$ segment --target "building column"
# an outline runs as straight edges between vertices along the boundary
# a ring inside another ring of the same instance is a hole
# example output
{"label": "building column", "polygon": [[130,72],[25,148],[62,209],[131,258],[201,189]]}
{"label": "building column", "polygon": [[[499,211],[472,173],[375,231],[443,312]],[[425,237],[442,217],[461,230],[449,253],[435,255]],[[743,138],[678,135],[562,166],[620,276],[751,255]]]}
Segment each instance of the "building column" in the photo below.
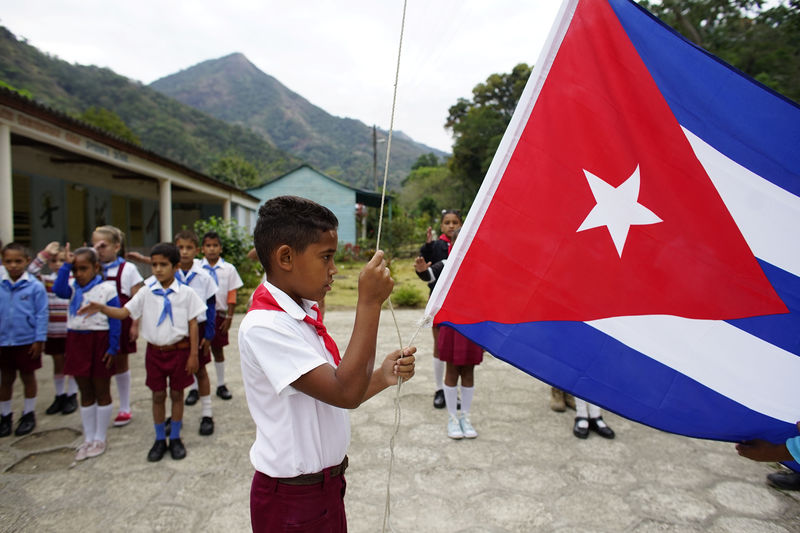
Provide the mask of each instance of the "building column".
{"label": "building column", "polygon": [[10,127],[5,124],[0,124],[0,239],[4,245],[14,241],[13,206],[12,171]]}
{"label": "building column", "polygon": [[223,219],[227,224],[231,219],[232,203],[230,198],[226,198],[223,202]]}
{"label": "building column", "polygon": [[172,242],[173,233],[172,226],[172,208],[171,185],[171,181],[167,179],[159,180],[159,210],[160,232],[160,238],[161,242]]}

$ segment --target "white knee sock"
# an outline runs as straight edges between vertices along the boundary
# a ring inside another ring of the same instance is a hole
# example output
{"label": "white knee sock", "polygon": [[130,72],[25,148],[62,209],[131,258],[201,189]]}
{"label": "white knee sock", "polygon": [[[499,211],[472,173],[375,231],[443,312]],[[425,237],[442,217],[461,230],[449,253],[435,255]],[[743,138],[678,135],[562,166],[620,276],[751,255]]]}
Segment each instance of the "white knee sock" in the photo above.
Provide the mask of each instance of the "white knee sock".
{"label": "white knee sock", "polygon": [[576,410],[576,417],[587,418],[588,416],[588,405],[586,401],[575,396]]}
{"label": "white knee sock", "polygon": [[54,375],[53,379],[55,388],[56,395],[60,396],[60,395],[64,394],[65,377],[62,373],[58,375]]}
{"label": "white knee sock", "polygon": [[443,384],[444,395],[447,409],[449,414],[454,417],[457,415],[457,387],[451,387]]}
{"label": "white knee sock", "polygon": [[461,408],[462,412],[469,413],[471,409],[471,404],[473,399],[474,393],[474,387],[464,387],[462,384],[461,389]]}
{"label": "white knee sock", "polygon": [[97,411],[98,405],[95,403],[87,407],[81,406],[80,408],[80,412],[84,433],[84,442],[91,443],[96,433],[97,423]]}
{"label": "white knee sock", "polygon": [[67,391],[67,395],[71,396],[78,393],[78,387],[76,379],[72,376],[68,376]]}
{"label": "white knee sock", "polygon": [[129,370],[115,376],[118,392],[120,405],[119,410],[126,413],[131,411],[130,402],[131,378],[131,372]]}
{"label": "white knee sock", "polygon": [[601,416],[602,416],[601,409],[597,406],[593,404],[589,403],[588,404],[588,412],[589,418],[597,418]]}
{"label": "white knee sock", "polygon": [[434,375],[435,379],[436,391],[444,388],[443,380],[446,364],[445,362],[435,357],[433,359]]}
{"label": "white knee sock", "polygon": [[24,398],[23,413],[24,414],[35,411],[36,400],[36,396],[32,398]]}
{"label": "white knee sock", "polygon": [[9,400],[8,401],[4,401],[0,402],[0,415],[5,416],[11,413],[12,402],[13,401]]}
{"label": "white knee sock", "polygon": [[221,362],[215,362],[215,366],[217,378],[217,388],[225,384],[225,362],[223,361]]}
{"label": "white knee sock", "polygon": [[207,396],[200,396],[201,410],[201,417],[212,417],[211,396],[207,394]]}
{"label": "white knee sock", "polygon": [[188,387],[189,391],[196,390],[198,389],[197,377],[195,376],[193,376],[193,383]]}
{"label": "white knee sock", "polygon": [[95,441],[105,442],[106,438],[107,430],[110,424],[113,408],[113,404],[109,404],[104,406],[97,406],[96,413],[97,413],[96,426],[94,437]]}

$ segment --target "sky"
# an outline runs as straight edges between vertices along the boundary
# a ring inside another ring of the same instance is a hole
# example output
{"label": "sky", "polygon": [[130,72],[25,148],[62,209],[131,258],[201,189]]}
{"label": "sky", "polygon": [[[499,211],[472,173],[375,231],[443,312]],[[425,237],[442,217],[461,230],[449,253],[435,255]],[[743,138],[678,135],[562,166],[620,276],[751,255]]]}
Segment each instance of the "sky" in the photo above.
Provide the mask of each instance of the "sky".
{"label": "sky", "polygon": [[[102,0],[28,0],[5,3],[0,11],[0,23],[16,35],[45,52],[72,63],[107,67],[129,78],[148,83],[209,59],[240,51],[260,69],[332,115],[352,118],[389,130],[403,8],[403,0],[228,0],[224,2],[204,0],[113,2]],[[471,98],[471,89],[491,74],[509,72],[519,62],[535,64],[562,2],[556,0],[408,0],[400,65],[394,128],[429,146],[449,152],[453,141],[444,125],[449,107],[460,97]]]}

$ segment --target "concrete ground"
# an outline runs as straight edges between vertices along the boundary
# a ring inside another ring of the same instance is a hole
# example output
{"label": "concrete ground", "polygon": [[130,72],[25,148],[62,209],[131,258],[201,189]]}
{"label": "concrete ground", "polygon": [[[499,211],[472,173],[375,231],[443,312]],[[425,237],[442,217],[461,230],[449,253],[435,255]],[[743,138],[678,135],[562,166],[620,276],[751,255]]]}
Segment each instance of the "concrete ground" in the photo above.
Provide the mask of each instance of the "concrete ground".
{"label": "concrete ground", "polygon": [[[571,435],[573,412],[555,413],[548,409],[548,386],[487,355],[476,371],[476,394],[471,418],[480,436],[475,440],[452,441],[445,436],[446,413],[432,408],[432,335],[425,329],[418,337],[418,375],[402,387],[400,432],[397,437],[391,491],[391,530],[397,532],[750,532],[759,533],[800,532],[800,494],[769,489],[763,480],[777,465],[750,462],[737,456],[731,444],[702,441],[666,434],[606,413],[605,418],[618,435],[612,442],[593,435],[581,441]],[[183,435],[189,456],[178,462],[167,456],[159,463],[147,463],[146,454],[153,441],[150,395],[144,384],[143,348],[132,358],[134,419],[128,427],[110,429],[106,454],[74,465],[74,446],[80,443],[80,414],[46,416],[44,412],[53,397],[52,361],[47,355],[37,376],[40,383],[36,432],[25,437],[0,438],[0,531],[52,532],[134,531],[249,531],[248,491],[253,472],[247,455],[255,433],[245,402],[235,342],[227,350],[227,382],[235,397],[231,401],[213,400],[216,431],[211,437],[198,436],[200,406],[187,407]],[[352,439],[346,503],[350,531],[356,533],[382,531],[394,411],[395,388],[371,400],[352,413]],[[343,349],[352,330],[352,311],[330,311],[325,318],[328,327]],[[389,312],[383,312],[378,349],[384,354],[400,346]],[[395,312],[405,339],[414,333],[421,310]],[[21,408],[21,388],[17,382],[14,401],[15,421]],[[208,366],[213,386],[216,380],[213,365]]]}

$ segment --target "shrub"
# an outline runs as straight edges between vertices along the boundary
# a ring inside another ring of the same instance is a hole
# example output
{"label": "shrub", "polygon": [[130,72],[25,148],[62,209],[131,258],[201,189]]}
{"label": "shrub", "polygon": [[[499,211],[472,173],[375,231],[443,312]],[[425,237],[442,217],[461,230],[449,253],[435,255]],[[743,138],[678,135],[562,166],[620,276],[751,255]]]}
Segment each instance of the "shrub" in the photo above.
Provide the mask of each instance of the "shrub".
{"label": "shrub", "polygon": [[400,307],[416,308],[421,306],[425,301],[425,297],[417,288],[412,285],[402,285],[395,289],[392,294],[392,302],[395,306]]}

